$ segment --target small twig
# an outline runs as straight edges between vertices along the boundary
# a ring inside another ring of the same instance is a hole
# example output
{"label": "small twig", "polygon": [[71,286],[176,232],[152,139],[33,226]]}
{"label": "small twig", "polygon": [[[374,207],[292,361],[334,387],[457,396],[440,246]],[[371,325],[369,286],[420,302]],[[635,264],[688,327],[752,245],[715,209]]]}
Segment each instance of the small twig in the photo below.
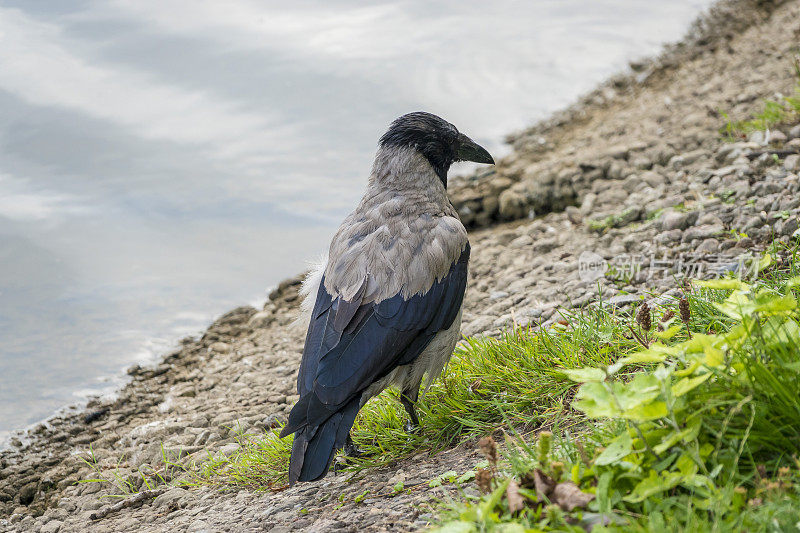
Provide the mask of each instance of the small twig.
{"label": "small twig", "polygon": [[108,515],[129,507],[132,507],[141,504],[147,499],[154,498],[165,492],[165,488],[162,489],[148,490],[138,493],[132,497],[121,501],[115,504],[95,512],[90,515],[90,519],[94,521],[103,519]]}
{"label": "small twig", "polygon": [[647,342],[628,324],[627,326],[630,331],[634,336],[640,344],[642,344],[645,348],[649,348],[649,346]]}

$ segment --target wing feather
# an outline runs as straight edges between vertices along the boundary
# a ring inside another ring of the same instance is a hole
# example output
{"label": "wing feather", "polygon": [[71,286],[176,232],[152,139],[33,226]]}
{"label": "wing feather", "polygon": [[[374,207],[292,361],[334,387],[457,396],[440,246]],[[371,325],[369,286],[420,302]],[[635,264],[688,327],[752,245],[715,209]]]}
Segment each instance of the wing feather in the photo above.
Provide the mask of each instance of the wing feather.
{"label": "wing feather", "polygon": [[364,279],[361,288],[352,299],[333,298],[321,283],[308,331],[298,378],[298,391],[301,398],[293,409],[282,435],[287,435],[307,426],[314,429],[360,396],[366,388],[398,366],[412,362],[424,349],[438,332],[451,326],[462,304],[467,278],[467,266],[470,249],[467,243],[460,256],[442,279],[435,281],[429,290],[404,299],[401,292],[380,302],[363,302],[368,279]]}

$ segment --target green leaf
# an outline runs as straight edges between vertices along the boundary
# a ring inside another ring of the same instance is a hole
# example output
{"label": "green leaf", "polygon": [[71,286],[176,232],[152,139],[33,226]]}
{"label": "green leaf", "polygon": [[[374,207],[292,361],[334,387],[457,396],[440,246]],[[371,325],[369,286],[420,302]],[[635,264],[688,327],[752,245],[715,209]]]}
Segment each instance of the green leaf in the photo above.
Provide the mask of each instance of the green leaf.
{"label": "green leaf", "polygon": [[675,336],[683,328],[683,324],[677,324],[669,328],[662,332],[656,332],[655,335],[660,339],[665,340],[669,340]]}
{"label": "green leaf", "polygon": [[562,370],[562,374],[571,380],[580,383],[605,381],[606,375],[605,371],[599,368],[586,367],[581,369],[568,369]]}
{"label": "green leaf", "polygon": [[700,385],[711,377],[712,373],[707,373],[691,378],[687,377],[680,380],[671,387],[671,394],[676,398],[682,396]]}
{"label": "green leaf", "polygon": [[719,279],[703,280],[694,280],[692,283],[697,286],[718,290],[749,290],[749,285],[735,278],[717,278]]}
{"label": "green leaf", "polygon": [[656,454],[661,454],[668,450],[673,446],[679,442],[689,442],[695,439],[699,433],[702,421],[701,417],[695,417],[689,425],[684,429],[680,431],[673,431],[660,443],[652,448]]}
{"label": "green leaf", "polygon": [[610,489],[614,474],[612,470],[607,470],[599,476],[596,489],[596,494],[599,511],[606,514],[610,514],[612,504],[610,494]]}
{"label": "green leaf", "polygon": [[620,412],[611,394],[602,383],[592,382],[581,386],[576,395],[576,400],[572,403],[573,407],[583,412],[588,416],[592,418],[596,418],[613,417],[618,416]]}
{"label": "green leaf", "polygon": [[431,530],[432,533],[472,533],[477,531],[476,526],[472,523],[460,521],[455,521],[446,523],[439,527]]}
{"label": "green leaf", "polygon": [[526,531],[525,527],[518,523],[505,523],[498,526],[494,531],[501,533],[525,533]]}
{"label": "green leaf", "polygon": [[652,495],[667,491],[676,486],[682,481],[683,477],[680,473],[668,472],[662,472],[660,476],[654,470],[650,470],[648,477],[639,482],[630,494],[622,499],[628,502],[635,503],[643,501]]}
{"label": "green leaf", "polygon": [[796,321],[777,316],[770,316],[762,327],[763,336],[766,347],[772,348],[783,347],[785,346],[791,350],[796,349],[800,346],[800,328]]}
{"label": "green leaf", "polygon": [[484,516],[492,512],[500,502],[512,478],[507,478],[502,481],[481,506],[481,511]]}
{"label": "green leaf", "polygon": [[658,401],[645,405],[641,405],[631,409],[626,410],[622,415],[626,419],[638,422],[641,422],[658,419],[667,416],[668,412],[666,403],[662,401]]}
{"label": "green leaf", "polygon": [[466,472],[460,476],[455,480],[457,483],[462,484],[472,480],[475,478],[475,471],[469,471],[467,472]]}
{"label": "green leaf", "polygon": [[608,445],[608,447],[595,459],[594,463],[599,466],[611,464],[630,454],[632,450],[632,440],[629,433],[626,429]]}
{"label": "green leaf", "polygon": [[757,267],[759,272],[760,272],[769,267],[773,263],[771,254],[767,253],[759,260]]}

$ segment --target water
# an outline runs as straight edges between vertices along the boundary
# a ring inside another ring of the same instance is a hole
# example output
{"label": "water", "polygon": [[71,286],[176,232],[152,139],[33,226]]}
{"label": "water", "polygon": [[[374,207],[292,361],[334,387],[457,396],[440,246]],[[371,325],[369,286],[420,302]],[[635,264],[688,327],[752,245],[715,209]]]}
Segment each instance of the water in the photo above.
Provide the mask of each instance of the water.
{"label": "water", "polygon": [[184,335],[198,332],[215,316],[239,304],[263,302],[268,286],[302,269],[305,261],[322,251],[339,221],[360,197],[377,139],[394,117],[420,108],[442,115],[498,155],[506,151],[501,137],[568,103],[632,59],[657,52],[663,42],[678,39],[709,1],[582,0],[401,2],[393,3],[158,0],[0,1],[0,436],[46,417],[62,405],[118,387],[124,366],[152,360]]}

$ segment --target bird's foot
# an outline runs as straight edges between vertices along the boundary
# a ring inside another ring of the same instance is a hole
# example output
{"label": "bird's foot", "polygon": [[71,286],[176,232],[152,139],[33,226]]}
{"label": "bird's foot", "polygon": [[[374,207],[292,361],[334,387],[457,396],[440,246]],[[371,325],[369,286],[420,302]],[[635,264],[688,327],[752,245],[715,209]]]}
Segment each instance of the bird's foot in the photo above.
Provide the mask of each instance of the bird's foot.
{"label": "bird's foot", "polygon": [[345,457],[355,458],[359,458],[365,456],[366,452],[359,448],[350,440],[347,441],[343,449]]}

